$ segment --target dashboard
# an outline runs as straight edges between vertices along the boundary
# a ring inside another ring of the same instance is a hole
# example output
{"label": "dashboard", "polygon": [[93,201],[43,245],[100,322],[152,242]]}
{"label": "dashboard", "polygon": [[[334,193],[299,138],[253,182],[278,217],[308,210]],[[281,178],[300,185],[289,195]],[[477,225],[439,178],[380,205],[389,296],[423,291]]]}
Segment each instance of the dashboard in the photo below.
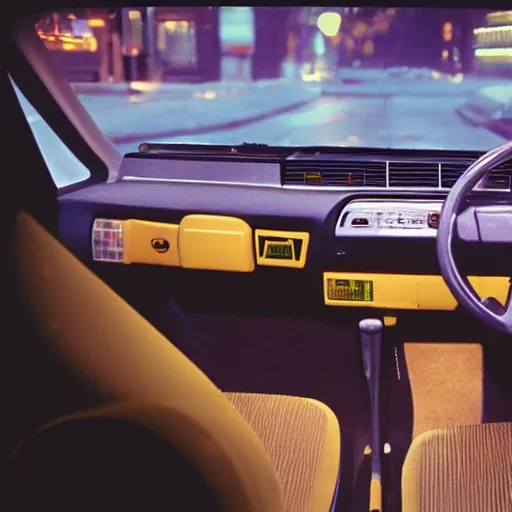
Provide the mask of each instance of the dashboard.
{"label": "dashboard", "polygon": [[[173,296],[189,303],[231,307],[245,304],[249,307],[318,309],[334,306],[391,310],[454,310],[457,305],[440,276],[436,251],[436,235],[441,209],[449,187],[441,168],[445,161],[452,178],[466,169],[469,157],[476,159],[478,155],[466,155],[458,162],[453,154],[418,154],[399,152],[388,154],[327,154],[317,149],[299,155],[283,148],[229,148],[171,148],[158,146],[125,156],[117,180],[66,193],[60,197],[60,236],[66,246],[95,271],[122,286],[129,282],[152,287],[154,296]],[[454,249],[461,273],[467,274],[478,293],[505,299],[512,270],[512,254],[510,221],[512,212],[511,167],[498,169],[492,180],[479,184],[459,218],[459,236]],[[392,162],[401,162],[402,179],[397,181]]]}

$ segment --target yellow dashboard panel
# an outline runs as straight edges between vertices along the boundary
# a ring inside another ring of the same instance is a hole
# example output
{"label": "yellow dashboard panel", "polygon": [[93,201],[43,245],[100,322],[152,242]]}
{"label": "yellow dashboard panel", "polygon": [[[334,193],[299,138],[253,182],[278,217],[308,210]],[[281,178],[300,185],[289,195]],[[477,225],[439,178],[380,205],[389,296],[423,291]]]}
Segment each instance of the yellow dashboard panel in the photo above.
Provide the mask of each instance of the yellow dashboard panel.
{"label": "yellow dashboard panel", "polygon": [[[437,275],[402,275],[392,274],[327,272],[323,274],[324,288],[324,304],[331,306],[360,307],[388,309],[452,311],[457,307],[457,302],[446,285],[442,277]],[[492,296],[505,303],[510,285],[508,277],[473,276],[468,278],[477,293],[483,298]]]}
{"label": "yellow dashboard panel", "polygon": [[124,247],[123,262],[128,264],[133,263],[174,266],[180,266],[180,257],[178,247],[178,237],[179,225],[138,220],[133,220],[122,221],[123,227]]}
{"label": "yellow dashboard panel", "polygon": [[238,272],[251,272],[255,269],[252,229],[245,221],[234,217],[211,215],[194,214],[185,216],[180,223],[178,240],[181,265],[183,268]]}
{"label": "yellow dashboard panel", "polygon": [[309,233],[305,232],[283,231],[256,229],[255,235],[256,260],[258,265],[263,266],[294,268],[301,269],[305,267],[310,237]]}

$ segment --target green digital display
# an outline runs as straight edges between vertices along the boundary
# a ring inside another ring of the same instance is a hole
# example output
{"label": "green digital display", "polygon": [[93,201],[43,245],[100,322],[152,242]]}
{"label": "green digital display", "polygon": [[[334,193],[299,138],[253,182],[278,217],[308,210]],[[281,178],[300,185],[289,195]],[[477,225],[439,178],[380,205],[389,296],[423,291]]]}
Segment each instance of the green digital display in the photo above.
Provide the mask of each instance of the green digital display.
{"label": "green digital display", "polygon": [[365,280],[354,280],[332,279],[328,279],[328,298],[331,300],[348,301],[369,302],[373,302],[373,281]]}
{"label": "green digital display", "polygon": [[292,260],[294,259],[293,245],[292,241],[281,242],[271,241],[267,241],[266,244],[265,257],[269,259]]}

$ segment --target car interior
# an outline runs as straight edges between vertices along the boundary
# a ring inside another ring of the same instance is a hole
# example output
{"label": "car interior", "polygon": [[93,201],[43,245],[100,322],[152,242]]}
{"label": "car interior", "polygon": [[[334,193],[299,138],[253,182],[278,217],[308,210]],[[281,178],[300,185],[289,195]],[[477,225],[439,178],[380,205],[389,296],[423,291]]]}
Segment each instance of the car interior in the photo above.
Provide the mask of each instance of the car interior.
{"label": "car interior", "polygon": [[[38,43],[33,23],[41,13],[60,6],[17,2],[9,12],[3,47],[7,150],[11,157],[5,170],[3,246],[6,250],[4,281],[8,391],[3,461],[6,472],[5,511],[143,511],[352,512],[512,512],[512,140],[486,152],[472,151],[304,146],[165,144],[148,141],[136,151],[121,156],[94,121]],[[14,82],[63,143],[91,173],[88,178],[66,187],[57,188],[16,95]],[[329,182],[332,167],[350,169],[350,186]],[[365,183],[369,167],[374,181]]]}

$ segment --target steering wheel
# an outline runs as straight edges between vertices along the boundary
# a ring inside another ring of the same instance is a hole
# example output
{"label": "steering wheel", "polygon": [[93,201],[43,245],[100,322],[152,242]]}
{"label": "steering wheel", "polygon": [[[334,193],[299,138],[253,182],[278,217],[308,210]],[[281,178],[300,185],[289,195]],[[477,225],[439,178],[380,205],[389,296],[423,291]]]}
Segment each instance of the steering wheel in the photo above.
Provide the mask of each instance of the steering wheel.
{"label": "steering wheel", "polygon": [[[451,189],[442,207],[437,236],[437,255],[441,273],[449,289],[460,304],[481,321],[498,330],[512,335],[512,288],[510,289],[504,307],[497,299],[492,298],[482,301],[466,277],[461,276],[455,263],[452,246],[456,231],[460,239],[475,242],[512,244],[512,204],[503,204],[484,206],[472,206],[465,209],[467,196],[489,171],[512,159],[512,140],[486,153],[468,168]],[[512,260],[510,266],[512,272]]]}

